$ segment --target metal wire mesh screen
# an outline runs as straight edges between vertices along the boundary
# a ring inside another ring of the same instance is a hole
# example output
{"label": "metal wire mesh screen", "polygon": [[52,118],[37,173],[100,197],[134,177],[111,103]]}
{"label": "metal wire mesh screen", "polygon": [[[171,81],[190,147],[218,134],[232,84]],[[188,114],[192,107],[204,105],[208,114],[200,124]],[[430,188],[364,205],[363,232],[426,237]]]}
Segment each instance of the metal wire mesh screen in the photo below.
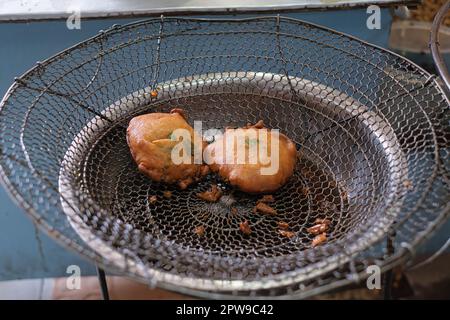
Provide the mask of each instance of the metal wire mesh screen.
{"label": "metal wire mesh screen", "polygon": [[[277,16],[242,20],[153,19],[125,26],[116,26],[43,62],[15,81],[2,103],[0,113],[0,163],[5,186],[42,228],[68,246],[101,265],[159,286],[198,295],[211,291],[220,294],[304,297],[364,278],[366,266],[377,264],[384,270],[404,261],[419,243],[448,217],[449,201],[449,105],[432,76],[401,57],[336,32],[296,20]],[[285,186],[274,194],[277,217],[255,215],[252,210],[258,197],[235,191],[213,175],[185,190],[153,182],[138,172],[127,147],[125,133],[128,122],[135,115],[151,112],[167,112],[174,107],[184,108],[190,122],[201,119],[204,129],[220,129],[263,120],[268,127],[279,129],[293,140],[299,149],[298,162],[294,175]],[[320,247],[311,247],[312,236],[307,231],[317,217],[331,220],[327,242]],[[208,188],[216,182],[225,194],[219,202],[210,204],[197,199],[195,194]],[[288,222],[296,236],[291,238],[280,237],[275,228],[279,219]],[[238,225],[244,218],[251,222],[254,230],[249,237],[240,233]],[[205,235],[201,238],[192,231],[198,225],[205,225]],[[148,200],[153,194],[159,196],[156,204]],[[172,191],[171,197],[164,197],[163,191]],[[229,213],[232,206],[238,210],[236,214]],[[149,93],[158,89],[157,98]]]}

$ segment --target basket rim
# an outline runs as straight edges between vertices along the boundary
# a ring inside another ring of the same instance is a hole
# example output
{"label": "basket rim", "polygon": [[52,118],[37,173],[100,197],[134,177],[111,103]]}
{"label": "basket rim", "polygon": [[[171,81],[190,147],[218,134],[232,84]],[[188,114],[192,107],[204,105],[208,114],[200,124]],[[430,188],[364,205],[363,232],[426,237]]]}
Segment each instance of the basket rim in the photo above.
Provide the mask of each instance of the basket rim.
{"label": "basket rim", "polygon": [[[73,188],[69,187],[71,178],[70,171],[65,168],[74,163],[78,163],[78,159],[72,159],[71,155],[80,150],[92,149],[85,144],[77,142],[92,138],[84,133],[91,130],[89,124],[95,122],[100,133],[108,124],[96,115],[77,134],[68,148],[61,164],[59,178],[59,185],[60,201],[70,224],[91,249],[109,260],[115,261],[118,268],[123,268],[116,263],[122,264],[124,260],[126,265],[142,277],[152,275],[157,281],[168,282],[174,285],[184,285],[192,289],[203,290],[243,291],[250,288],[256,290],[278,288],[284,279],[296,278],[297,279],[284,285],[290,285],[323,275],[350,261],[352,256],[368,248],[379,241],[384,236],[397,215],[401,207],[401,188],[399,179],[407,173],[398,173],[397,184],[391,188],[399,195],[394,199],[386,199],[387,212],[385,216],[380,217],[374,222],[372,218],[365,224],[376,223],[376,230],[365,230],[362,234],[364,239],[361,244],[353,243],[347,247],[338,246],[344,251],[307,265],[299,270],[293,270],[268,277],[267,283],[271,283],[270,287],[262,278],[255,280],[224,280],[208,279],[178,275],[137,264],[127,258],[122,249],[113,248],[101,239],[80,219],[78,207],[79,198]],[[253,79],[254,83],[264,80],[268,83],[279,83],[280,79],[297,83],[294,88],[305,86],[318,87],[327,92],[332,92],[342,100],[350,103],[342,109],[362,108],[363,106],[352,98],[327,86],[305,79],[290,77],[289,80],[284,75],[261,72],[250,72],[226,72],[196,75],[189,77],[189,85],[183,85],[184,90],[186,86],[201,87],[201,83],[214,82],[218,80],[239,79],[238,84],[243,79]],[[124,113],[156,101],[150,96],[151,86],[136,91],[116,101],[103,111],[102,114],[107,113],[120,120]],[[184,83],[188,78],[184,77],[158,84],[168,96],[174,88],[170,88],[180,83]],[[89,201],[95,201],[82,191],[83,196]],[[296,257],[295,252],[282,257]],[[404,158],[395,160],[395,162],[402,163]],[[364,117],[372,112],[365,110]],[[131,102],[137,99],[142,100],[137,103]],[[94,131],[93,136],[98,136]],[[396,165],[401,168],[401,164]],[[135,231],[140,233],[140,229]],[[273,260],[282,258],[278,257]]]}

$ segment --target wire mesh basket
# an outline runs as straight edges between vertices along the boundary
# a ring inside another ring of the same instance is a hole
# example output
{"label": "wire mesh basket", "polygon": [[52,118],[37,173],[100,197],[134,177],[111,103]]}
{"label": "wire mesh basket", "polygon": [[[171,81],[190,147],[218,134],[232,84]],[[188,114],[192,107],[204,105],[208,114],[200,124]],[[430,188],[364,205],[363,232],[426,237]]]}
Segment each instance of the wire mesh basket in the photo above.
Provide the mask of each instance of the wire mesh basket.
{"label": "wire mesh basket", "polygon": [[[259,297],[302,298],[365,279],[367,266],[376,264],[384,271],[409,259],[417,246],[447,218],[449,213],[449,104],[434,77],[404,58],[341,33],[298,20],[276,16],[237,20],[168,18],[152,19],[123,26],[115,26],[39,64],[16,80],[2,101],[0,111],[0,164],[3,183],[17,201],[47,233],[97,264],[149,284],[198,296],[213,297]],[[138,172],[127,147],[125,131],[131,117],[150,112],[166,112],[175,107],[184,108],[190,122],[201,119],[204,129],[222,129],[263,120],[267,127],[279,129],[298,145],[298,161],[294,174],[285,186],[274,193],[277,216],[261,216],[251,211],[258,197],[235,190],[212,175],[185,190],[152,181]],[[331,221],[327,242],[317,247],[310,246],[313,236],[306,231],[318,217]],[[220,187],[224,194],[218,203],[201,202],[195,195],[213,183]],[[296,236],[290,238],[280,237],[275,226],[280,220],[288,222]],[[239,222],[245,219],[252,224],[252,234],[248,237],[239,232]],[[199,224],[206,228],[201,238],[193,230]],[[157,196],[158,202],[149,201],[151,196]]]}

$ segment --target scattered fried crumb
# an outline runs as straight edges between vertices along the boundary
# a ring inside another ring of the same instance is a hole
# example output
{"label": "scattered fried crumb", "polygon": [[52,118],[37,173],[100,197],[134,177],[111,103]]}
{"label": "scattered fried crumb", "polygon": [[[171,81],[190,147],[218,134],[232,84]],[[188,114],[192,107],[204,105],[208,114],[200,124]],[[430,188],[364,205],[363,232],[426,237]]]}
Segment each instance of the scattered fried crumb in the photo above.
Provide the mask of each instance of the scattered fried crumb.
{"label": "scattered fried crumb", "polygon": [[309,188],[307,187],[302,187],[300,190],[300,191],[304,196],[308,196],[309,194]]}
{"label": "scattered fried crumb", "polygon": [[178,185],[181,190],[185,190],[193,181],[192,178],[189,178],[182,180],[178,182]]}
{"label": "scattered fried crumb", "polygon": [[330,188],[334,188],[332,189],[336,188],[337,184],[336,181],[332,180],[329,184]]}
{"label": "scattered fried crumb", "polygon": [[275,201],[274,197],[272,196],[274,195],[264,195],[261,199],[257,200],[257,203],[261,203],[259,202],[266,203],[271,203]]}
{"label": "scattered fried crumb", "polygon": [[198,193],[197,192],[197,197],[205,201],[212,202],[217,202],[220,198],[222,195],[222,191],[216,186],[218,185],[212,185],[210,190],[204,192]]}
{"label": "scattered fried crumb", "polygon": [[348,201],[348,195],[347,191],[343,190],[341,193],[341,198],[342,196],[343,201],[346,201],[344,202]]}
{"label": "scattered fried crumb", "polygon": [[251,229],[249,225],[249,223],[246,219],[245,221],[239,223],[239,228],[241,232],[247,235],[250,235],[251,233]]}
{"label": "scattered fried crumb", "polygon": [[280,222],[277,222],[278,227],[281,229],[285,230],[289,228],[289,224],[288,223],[283,221],[278,221]]}
{"label": "scattered fried crumb", "polygon": [[329,219],[323,218],[317,218],[314,223],[315,224],[324,224],[328,225],[332,223],[331,222]]}
{"label": "scattered fried crumb", "polygon": [[155,195],[153,195],[149,197],[148,200],[150,204],[155,204],[157,201],[157,196]]}
{"label": "scattered fried crumb", "polygon": [[248,123],[247,124],[244,128],[246,129],[250,128],[254,128],[259,129],[265,128],[265,126],[263,120],[259,120],[258,122],[254,124]]}
{"label": "scattered fried crumb", "polygon": [[260,203],[257,203],[253,210],[254,213],[257,213],[258,211],[262,213],[272,215],[276,215],[277,213],[277,211],[268,205],[262,202],[258,202]]}
{"label": "scattered fried crumb", "polygon": [[154,98],[158,96],[158,92],[155,90],[154,90],[150,92],[151,97],[152,97]]}
{"label": "scattered fried crumb", "polygon": [[315,247],[322,244],[327,241],[327,238],[326,233],[322,233],[318,235],[312,240],[312,247]]}
{"label": "scattered fried crumb", "polygon": [[295,232],[290,231],[286,230],[278,230],[279,234],[285,237],[290,238],[294,237],[295,236]]}
{"label": "scattered fried crumb", "polygon": [[312,227],[307,228],[307,232],[313,235],[324,235],[326,239],[326,233],[331,223],[331,221],[325,218],[316,218],[314,224]]}
{"label": "scattered fried crumb", "polygon": [[237,215],[238,211],[236,207],[231,207],[231,214],[233,215]]}
{"label": "scattered fried crumb", "polygon": [[198,235],[199,236],[203,236],[205,232],[205,230],[204,226],[200,225],[202,226],[198,226],[194,229],[194,233]]}
{"label": "scattered fried crumb", "polygon": [[413,185],[411,181],[409,180],[405,180],[403,183],[404,187],[408,190],[412,190],[413,189]]}
{"label": "scattered fried crumb", "polygon": [[163,196],[168,199],[170,199],[172,196],[172,192],[167,190],[163,192]]}
{"label": "scattered fried crumb", "polygon": [[326,232],[328,229],[328,224],[322,223],[318,224],[317,224],[307,229],[307,232],[314,235],[320,234]]}

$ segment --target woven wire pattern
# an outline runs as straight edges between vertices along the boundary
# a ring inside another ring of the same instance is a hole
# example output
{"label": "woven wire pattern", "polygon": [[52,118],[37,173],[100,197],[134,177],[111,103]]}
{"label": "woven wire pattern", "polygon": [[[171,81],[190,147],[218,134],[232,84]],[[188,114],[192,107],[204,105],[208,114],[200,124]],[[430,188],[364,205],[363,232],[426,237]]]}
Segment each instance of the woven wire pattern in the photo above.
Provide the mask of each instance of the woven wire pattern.
{"label": "woven wire pattern", "polygon": [[[419,244],[447,218],[449,213],[449,104],[431,75],[403,58],[340,33],[293,19],[278,17],[264,17],[244,20],[216,20],[169,18],[148,20],[124,26],[116,26],[41,63],[15,81],[2,103],[0,113],[0,162],[3,182],[15,198],[44,230],[67,246],[105,267],[159,286],[201,296],[270,296],[302,298],[363,279],[368,265],[375,264],[386,270],[405,261]],[[285,186],[275,193],[277,217],[254,215],[251,210],[258,198],[231,189],[213,175],[184,191],[154,182],[137,172],[126,145],[125,130],[129,120],[136,115],[149,112],[167,112],[174,107],[182,107],[190,120],[202,120],[204,129],[222,129],[260,120],[288,135],[299,147],[299,159],[294,175]],[[327,244],[311,249],[312,236],[306,230],[316,219],[325,217],[331,221]],[[196,198],[195,194],[206,189],[216,182],[226,194],[219,203],[207,204]],[[296,235],[291,239],[280,237],[275,228],[279,219],[288,222]],[[238,231],[238,223],[247,218],[254,227],[249,238]],[[206,226],[205,237],[198,237],[192,230],[199,224]],[[238,208],[236,216],[230,214],[230,206]],[[164,198],[163,191],[172,191],[171,198]],[[155,194],[159,200],[153,204],[148,199]],[[151,90],[158,90],[158,97],[150,96]]]}

